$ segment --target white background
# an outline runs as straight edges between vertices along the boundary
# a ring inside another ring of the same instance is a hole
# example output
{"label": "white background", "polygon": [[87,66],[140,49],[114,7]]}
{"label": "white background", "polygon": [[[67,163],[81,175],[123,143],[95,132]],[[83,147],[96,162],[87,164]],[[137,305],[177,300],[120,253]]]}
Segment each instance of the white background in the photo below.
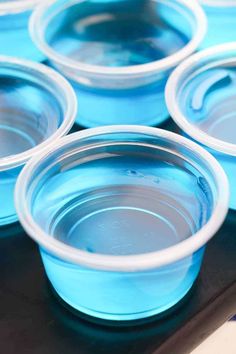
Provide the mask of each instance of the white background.
{"label": "white background", "polygon": [[236,322],[231,321],[227,323],[222,327],[219,329],[211,336],[196,349],[190,354],[236,354]]}

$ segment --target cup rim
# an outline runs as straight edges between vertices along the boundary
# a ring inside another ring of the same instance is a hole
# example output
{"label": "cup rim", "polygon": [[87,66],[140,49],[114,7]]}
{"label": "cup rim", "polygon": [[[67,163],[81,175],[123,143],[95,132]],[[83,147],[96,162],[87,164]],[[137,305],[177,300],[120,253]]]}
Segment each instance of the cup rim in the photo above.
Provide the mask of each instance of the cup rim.
{"label": "cup rim", "polygon": [[16,0],[8,2],[10,1],[1,2],[0,5],[0,14],[14,14],[20,12],[21,12],[32,9],[33,8],[38,4],[40,3],[40,0],[19,0],[21,1]]}
{"label": "cup rim", "polygon": [[236,1],[234,0],[217,0],[219,1],[215,0],[199,0],[200,4],[204,5],[202,6],[219,7],[235,7],[236,5]]}
{"label": "cup rim", "polygon": [[[228,180],[223,169],[213,156],[199,145],[175,133],[156,128],[141,126],[122,125],[118,126],[108,126],[90,129],[72,134],[59,140],[47,154],[42,153],[33,158],[24,168],[19,177],[16,184],[15,195],[15,204],[19,219],[28,234],[45,250],[61,259],[80,265],[91,268],[103,270],[125,272],[152,269],[163,266],[181,259],[193,253],[202,247],[211,239],[221,226],[227,214],[229,202],[229,189]],[[213,171],[218,191],[218,198],[211,216],[206,224],[196,233],[189,238],[173,246],[160,251],[128,256],[117,256],[94,254],[71,247],[49,236],[34,220],[29,210],[27,203],[21,201],[26,200],[27,190],[27,184],[33,171],[43,162],[45,158],[51,156],[59,149],[73,142],[86,138],[115,132],[120,133],[138,133],[167,139],[177,144],[190,149],[197,153],[200,159],[207,161]]]}
{"label": "cup rim", "polygon": [[8,67],[14,67],[18,69],[23,72],[26,70],[32,75],[37,75],[38,73],[46,77],[58,87],[64,96],[66,103],[66,111],[64,114],[63,122],[57,130],[45,140],[39,144],[30,149],[26,150],[21,153],[0,158],[0,171],[6,170],[12,168],[17,167],[23,164],[28,160],[35,154],[42,152],[52,144],[59,138],[67,133],[73,125],[76,117],[77,111],[77,99],[75,93],[73,89],[67,80],[61,75],[54,70],[46,66],[46,65],[34,62],[28,60],[5,56],[0,56],[0,68],[5,66]]}
{"label": "cup rim", "polygon": [[201,51],[189,57],[172,72],[167,82],[165,90],[165,98],[166,102],[170,115],[177,125],[192,138],[206,146],[222,153],[233,156],[236,156],[236,144],[230,143],[214,137],[210,135],[204,131],[200,129],[190,122],[187,116],[183,114],[178,104],[177,95],[180,84],[182,77],[190,68],[194,68],[195,64],[199,63],[200,60],[207,58],[211,58],[211,63],[218,62],[213,57],[218,54],[222,54],[222,52],[228,53],[226,52],[235,50],[235,63],[236,61],[236,42],[229,43],[217,45],[212,47]]}
{"label": "cup rim", "polygon": [[[44,13],[49,9],[51,5],[55,3],[55,0],[50,0],[37,6],[30,19],[29,26],[30,35],[35,44],[47,57],[58,65],[65,66],[71,70],[77,70],[89,74],[106,75],[111,76],[122,75],[126,76],[135,75],[141,75],[150,74],[162,70],[167,70],[175,66],[185,58],[195,51],[204,38],[207,30],[207,18],[201,6],[197,1],[181,0],[176,0],[176,1],[189,9],[193,14],[195,16],[197,28],[191,40],[181,49],[175,53],[165,58],[149,63],[138,65],[118,67],[110,67],[88,64],[74,60],[60,54],[49,46],[44,38],[44,35],[41,26],[39,26],[39,22]],[[67,5],[62,8],[65,9],[74,4],[82,2],[87,0],[70,0]],[[168,0],[159,0],[162,2],[172,3]]]}

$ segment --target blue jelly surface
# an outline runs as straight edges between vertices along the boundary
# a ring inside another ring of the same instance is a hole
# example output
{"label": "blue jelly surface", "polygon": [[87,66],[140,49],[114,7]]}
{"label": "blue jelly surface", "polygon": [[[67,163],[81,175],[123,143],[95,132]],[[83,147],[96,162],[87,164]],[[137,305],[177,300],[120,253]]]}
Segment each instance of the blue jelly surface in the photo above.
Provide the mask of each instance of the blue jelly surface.
{"label": "blue jelly surface", "polygon": [[[99,153],[95,150],[93,155],[80,161],[72,159],[70,164],[63,166],[63,163],[50,171],[46,175],[33,199],[32,214],[37,223],[54,238],[69,246],[93,254],[123,256],[143,254],[165,249],[187,239],[207,222],[212,210],[212,196],[206,179],[192,166],[176,157],[172,159],[160,159],[156,153],[151,155],[133,148],[121,148],[114,152],[104,151]],[[42,256],[48,276],[60,296],[75,308],[92,315],[110,319],[132,319],[149,316],[163,311],[179,301],[188,291],[196,277],[200,267],[203,251],[201,250],[181,261],[159,269],[134,273],[126,273],[99,271],[68,263],[53,256],[42,250]]]}
{"label": "blue jelly surface", "polygon": [[182,167],[177,167],[170,163],[136,156],[131,157],[125,155],[107,156],[101,159],[90,160],[72,168],[64,170],[45,181],[34,202],[33,213],[36,220],[51,236],[71,246],[91,253],[123,255],[146,253],[163,249],[174,245],[188,238],[206,223],[211,212],[210,195],[210,190],[206,181],[201,175],[197,176]]}
{"label": "blue jelly surface", "polygon": [[169,21],[167,22],[159,16],[157,4],[147,1],[143,1],[137,7],[127,8],[127,7],[104,4],[95,4],[87,2],[72,6],[53,17],[46,32],[46,37],[47,41],[53,49],[71,59],[87,64],[111,67],[119,67],[145,64],[162,59],[176,52],[187,44],[189,38],[184,31],[180,31],[175,25],[175,20],[172,25]]}
{"label": "blue jelly surface", "polygon": [[181,93],[182,97],[180,103],[184,112],[192,124],[196,125],[199,129],[216,138],[229,143],[236,144],[235,124],[236,120],[236,69],[232,66],[225,65],[221,67],[216,67],[202,72],[196,76],[195,76],[193,80],[188,80],[186,85]]}
{"label": "blue jelly surface", "polygon": [[7,75],[3,73],[0,78],[0,158],[4,158],[21,153],[39,144],[45,140],[57,130],[63,120],[63,116],[61,108],[56,98],[45,88],[41,84],[35,83],[25,77],[24,74],[18,74],[23,76],[19,78]]}

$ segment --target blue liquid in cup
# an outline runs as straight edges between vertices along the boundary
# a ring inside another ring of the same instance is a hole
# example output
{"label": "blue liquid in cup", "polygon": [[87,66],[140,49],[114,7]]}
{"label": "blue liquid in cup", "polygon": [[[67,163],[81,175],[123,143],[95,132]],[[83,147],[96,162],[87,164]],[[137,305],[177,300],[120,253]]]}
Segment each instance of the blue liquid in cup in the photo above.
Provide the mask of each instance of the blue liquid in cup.
{"label": "blue liquid in cup", "polygon": [[43,61],[45,57],[36,47],[31,39],[28,28],[29,19],[33,11],[25,11],[11,14],[0,15],[0,55],[4,55],[18,57],[32,60],[37,61]]}
{"label": "blue liquid in cup", "polygon": [[[204,71],[195,76],[193,80],[188,80],[181,93],[181,97],[179,101],[184,114],[188,117],[189,121],[202,131],[215,138],[227,143],[236,144],[235,124],[236,118],[236,69],[231,65],[226,64],[221,67],[216,67]],[[236,160],[235,156],[228,155],[209,148],[208,149],[218,160],[224,168],[230,181],[231,195],[230,207],[236,210],[236,188],[235,184],[236,168]]]}
{"label": "blue liquid in cup", "polygon": [[[113,255],[135,255],[152,252],[165,249],[189,238],[206,223],[212,212],[212,194],[207,181],[193,166],[175,156],[171,157],[164,151],[161,161],[156,153],[142,147],[120,147],[114,149],[95,147],[89,157],[83,156],[81,160],[72,158],[72,163],[56,165],[46,172],[32,201],[32,213],[35,220],[48,234],[69,246],[94,254]],[[56,290],[63,299],[75,308],[88,314],[107,319],[118,320],[136,319],[153,315],[161,312],[177,303],[190,289],[200,269],[204,248],[182,260],[161,268],[144,271],[124,273],[96,270],[69,263],[55,257],[41,248],[41,253],[48,276]]]}
{"label": "blue liquid in cup", "polygon": [[208,5],[203,6],[205,12],[207,16],[208,22],[208,30],[204,40],[200,47],[201,48],[207,48],[219,44],[236,41],[235,25],[236,11],[236,6],[224,6],[222,3],[222,6],[206,6]]}
{"label": "blue liquid in cup", "polygon": [[87,127],[95,127],[101,125],[129,124],[133,125],[137,124],[144,125],[155,126],[162,123],[169,115],[165,104],[159,103],[164,101],[164,92],[167,79],[166,77],[153,84],[133,89],[117,90],[110,89],[110,90],[92,88],[80,85],[74,82],[71,82],[78,98],[79,107],[77,119],[76,120],[79,125]]}
{"label": "blue liquid in cup", "polygon": [[[42,142],[55,132],[62,121],[62,112],[58,102],[49,91],[43,89],[41,85],[34,83],[26,78],[15,78],[3,73],[5,69],[1,69],[0,86],[0,159],[6,159],[11,156],[16,156],[34,147]],[[10,223],[17,220],[14,204],[13,196],[16,180],[23,166],[13,167],[15,168],[8,168],[0,172],[0,225]]]}
{"label": "blue liquid in cup", "polygon": [[192,255],[170,265],[155,270],[143,271],[136,273],[128,272],[124,273],[104,271],[98,271],[87,268],[80,267],[63,261],[53,256],[42,249],[40,250],[46,272],[56,291],[63,300],[75,309],[88,315],[107,320],[120,321],[136,320],[156,315],[161,313],[169,309],[178,303],[189,291],[199,273],[204,253],[205,247],[204,247]]}
{"label": "blue liquid in cup", "polygon": [[[165,58],[175,53],[184,47],[192,37],[192,30],[186,18],[175,10],[167,5],[160,4],[160,13],[158,3],[149,1],[126,2],[122,1],[112,2],[92,2],[86,1],[70,7],[54,16],[47,28],[45,36],[48,44],[58,53],[79,63],[113,68],[142,65],[154,62]],[[73,79],[72,69],[69,78],[78,95],[79,107],[77,120],[78,124],[87,127],[93,127],[101,125],[130,124],[135,124],[155,126],[161,123],[169,116],[164,100],[164,89],[170,70],[163,70],[154,74],[155,80],[142,79],[138,85],[132,85],[132,77],[124,79],[124,84],[110,86],[109,77],[102,79],[102,84],[91,83],[89,78]],[[121,80],[118,74],[117,81]]]}
{"label": "blue liquid in cup", "polygon": [[[49,30],[48,37],[48,41],[55,51],[79,62],[94,65],[109,67],[119,67],[145,64],[162,59],[176,52],[187,44],[189,39],[184,33],[167,23],[161,22],[155,14],[145,13],[146,8],[142,17],[139,13],[129,14],[113,10],[112,13],[99,12],[82,17],[78,12],[74,14],[75,10],[73,6],[71,9],[67,10],[66,14],[55,16],[51,22],[49,28],[58,27],[58,20],[60,25],[59,29],[51,35]],[[146,15],[150,15],[149,19]]]}

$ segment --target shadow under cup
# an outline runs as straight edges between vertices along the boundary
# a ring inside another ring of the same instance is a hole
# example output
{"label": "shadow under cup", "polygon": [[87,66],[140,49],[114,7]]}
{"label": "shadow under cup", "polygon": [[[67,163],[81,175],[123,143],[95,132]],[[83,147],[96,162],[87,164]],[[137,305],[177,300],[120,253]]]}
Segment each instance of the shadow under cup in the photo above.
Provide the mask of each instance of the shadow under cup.
{"label": "shadow under cup", "polygon": [[133,124],[154,126],[159,124],[169,117],[164,98],[164,88],[170,72],[179,62],[196,50],[204,36],[206,28],[205,16],[199,4],[183,0],[170,0],[106,1],[91,1],[57,0],[42,4],[33,14],[30,26],[32,38],[41,51],[47,56],[51,63],[70,80],[77,94],[80,107],[77,118],[77,124],[86,127],[92,127],[104,125]]}
{"label": "shadow under cup", "polygon": [[[73,91],[69,84],[58,74],[52,70],[42,65],[27,61],[8,57],[0,57],[0,226],[14,222],[18,219],[15,210],[13,197],[16,180],[24,165],[33,155],[41,151],[56,139],[67,132],[73,123],[76,112],[76,102]],[[69,103],[73,106],[68,107]]]}
{"label": "shadow under cup", "polygon": [[[118,126],[93,129],[73,134],[61,140],[47,156],[39,156],[31,161],[25,168],[19,178],[16,190],[16,205],[20,221],[27,232],[39,245],[46,272],[49,279],[59,296],[77,310],[99,318],[120,321],[134,320],[152,316],[168,309],[180,301],[192,286],[199,272],[206,243],[215,233],[222,223],[227,212],[228,197],[226,176],[214,158],[204,150],[192,142],[177,135],[160,129],[132,126]],[[222,192],[222,183],[226,192]]]}

